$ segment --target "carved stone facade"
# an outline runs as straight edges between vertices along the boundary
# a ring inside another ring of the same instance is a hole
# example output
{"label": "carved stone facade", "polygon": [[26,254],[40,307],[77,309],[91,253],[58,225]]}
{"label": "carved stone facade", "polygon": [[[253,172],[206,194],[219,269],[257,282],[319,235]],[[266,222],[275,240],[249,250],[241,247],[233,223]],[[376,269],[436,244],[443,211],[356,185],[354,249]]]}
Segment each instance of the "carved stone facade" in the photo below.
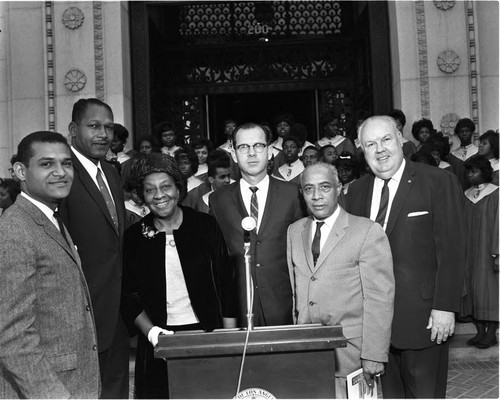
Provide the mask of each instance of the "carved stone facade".
{"label": "carved stone facade", "polygon": [[63,24],[66,28],[74,30],[79,28],[83,24],[84,20],[84,13],[80,8],[76,7],[68,7],[64,12],[62,16],[62,20]]}
{"label": "carved stone facade", "polygon": [[450,50],[440,52],[437,59],[437,64],[440,70],[445,73],[451,74],[457,71],[460,65],[461,61],[459,56],[454,51]]}

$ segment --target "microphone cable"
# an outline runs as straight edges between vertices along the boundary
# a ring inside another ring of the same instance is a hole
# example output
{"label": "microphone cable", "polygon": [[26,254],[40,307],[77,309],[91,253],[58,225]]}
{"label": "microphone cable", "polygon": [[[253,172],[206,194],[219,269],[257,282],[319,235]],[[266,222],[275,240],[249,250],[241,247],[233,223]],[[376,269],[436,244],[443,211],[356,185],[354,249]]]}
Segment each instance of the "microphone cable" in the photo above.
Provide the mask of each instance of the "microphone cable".
{"label": "microphone cable", "polygon": [[252,278],[251,283],[251,307],[247,316],[247,331],[246,335],[245,340],[240,367],[238,382],[237,388],[235,396],[236,399],[236,397],[240,391],[241,381],[243,373],[244,364],[245,364],[246,355],[249,339],[249,335],[251,330],[250,327],[250,322],[249,320],[253,310],[254,291],[253,280]]}

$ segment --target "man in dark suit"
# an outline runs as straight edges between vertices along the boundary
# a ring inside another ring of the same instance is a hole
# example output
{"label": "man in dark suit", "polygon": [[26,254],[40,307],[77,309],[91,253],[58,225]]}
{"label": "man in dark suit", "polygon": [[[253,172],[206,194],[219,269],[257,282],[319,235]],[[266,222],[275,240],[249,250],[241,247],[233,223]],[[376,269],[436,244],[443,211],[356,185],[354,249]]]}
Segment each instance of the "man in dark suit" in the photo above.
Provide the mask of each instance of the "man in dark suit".
{"label": "man in dark suit", "polygon": [[252,216],[256,221],[256,228],[250,233],[251,249],[251,269],[254,291],[253,313],[255,326],[292,324],[292,292],[286,258],[286,232],[289,225],[304,216],[301,204],[297,185],[279,181],[267,175],[267,162],[272,154],[269,150],[267,132],[257,124],[247,123],[237,128],[233,133],[233,144],[232,157],[239,165],[242,177],[239,181],[215,191],[210,197],[210,209],[216,218],[220,226],[237,270],[240,325],[246,325],[246,301],[244,252],[243,243],[244,233],[241,222],[244,217]]}
{"label": "man in dark suit", "polygon": [[62,217],[71,234],[82,260],[82,265],[89,287],[96,320],[99,352],[99,360],[103,389],[101,398],[128,398],[128,336],[120,315],[120,305],[122,266],[122,241],[125,224],[125,207],[119,176],[115,168],[103,160],[113,138],[113,114],[110,107],[97,99],[82,99],[74,104],[69,130],[72,136],[72,154],[75,176],[70,194],[62,203],[60,208]]}
{"label": "man in dark suit", "polygon": [[26,136],[19,144],[16,161],[12,167],[21,184],[22,192],[11,207],[0,217],[0,368],[0,398],[98,398],[100,386],[96,331],[89,292],[81,267],[80,259],[69,234],[58,218],[56,213],[59,202],[69,194],[73,178],[71,152],[65,139],[60,133],[41,131]]}
{"label": "man in dark suit", "polygon": [[351,185],[345,200],[345,207],[348,212],[375,220],[383,226],[390,242],[394,265],[394,273],[396,286],[389,362],[382,378],[384,398],[445,398],[446,386],[448,362],[448,338],[453,334],[455,325],[454,314],[459,308],[465,265],[465,252],[462,194],[459,183],[454,175],[438,168],[405,160],[403,156],[401,134],[397,129],[395,121],[386,115],[368,118],[359,128],[358,134],[366,161],[375,175],[365,175]]}

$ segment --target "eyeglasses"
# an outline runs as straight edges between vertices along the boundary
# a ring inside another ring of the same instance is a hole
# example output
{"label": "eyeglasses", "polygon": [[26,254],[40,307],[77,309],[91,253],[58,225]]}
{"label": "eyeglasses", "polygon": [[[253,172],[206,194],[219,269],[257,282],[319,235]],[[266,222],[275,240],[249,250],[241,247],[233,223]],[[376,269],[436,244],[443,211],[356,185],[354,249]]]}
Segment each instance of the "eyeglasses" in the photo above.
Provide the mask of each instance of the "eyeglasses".
{"label": "eyeglasses", "polygon": [[251,146],[247,144],[241,144],[236,146],[236,151],[237,151],[242,154],[248,154],[251,147],[252,147],[255,152],[258,153],[262,153],[267,146],[267,144],[263,143],[256,143],[252,146]]}
{"label": "eyeglasses", "polygon": [[[313,194],[315,190],[315,186],[311,185],[308,185],[300,189],[302,193],[309,196]],[[329,184],[320,184],[318,187],[319,191],[323,193],[329,193],[333,188],[333,186]]]}

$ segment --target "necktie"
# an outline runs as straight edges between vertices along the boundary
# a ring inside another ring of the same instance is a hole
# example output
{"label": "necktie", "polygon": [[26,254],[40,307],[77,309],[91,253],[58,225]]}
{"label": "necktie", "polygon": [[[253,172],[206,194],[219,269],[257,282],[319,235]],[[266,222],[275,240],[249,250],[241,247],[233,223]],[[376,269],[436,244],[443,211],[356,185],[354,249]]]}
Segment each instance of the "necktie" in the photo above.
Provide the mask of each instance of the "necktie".
{"label": "necktie", "polygon": [[62,221],[58,212],[59,211],[54,211],[53,215],[59,227],[60,232],[63,237],[68,245],[69,247],[69,242],[65,232],[64,225]]}
{"label": "necktie", "polygon": [[99,186],[99,189],[105,201],[107,207],[110,214],[115,227],[118,231],[118,220],[116,210],[110,193],[102,177],[102,172],[100,168],[98,168],[97,174],[96,178]]}
{"label": "necktie", "polygon": [[384,179],[384,185],[381,192],[381,199],[378,214],[377,212],[376,220],[374,220],[382,226],[384,226],[384,223],[388,207],[389,199],[389,191],[388,184],[390,180],[390,178],[388,179]]}
{"label": "necktie", "polygon": [[324,223],[324,222],[317,221],[316,224],[316,229],[311,248],[312,252],[314,265],[315,265],[320,254],[321,231],[321,228]]}
{"label": "necktie", "polygon": [[258,212],[259,214],[258,205],[258,201],[257,197],[256,192],[258,188],[254,186],[251,186],[250,189],[252,192],[250,208],[250,216],[255,219],[256,225],[258,222]]}

